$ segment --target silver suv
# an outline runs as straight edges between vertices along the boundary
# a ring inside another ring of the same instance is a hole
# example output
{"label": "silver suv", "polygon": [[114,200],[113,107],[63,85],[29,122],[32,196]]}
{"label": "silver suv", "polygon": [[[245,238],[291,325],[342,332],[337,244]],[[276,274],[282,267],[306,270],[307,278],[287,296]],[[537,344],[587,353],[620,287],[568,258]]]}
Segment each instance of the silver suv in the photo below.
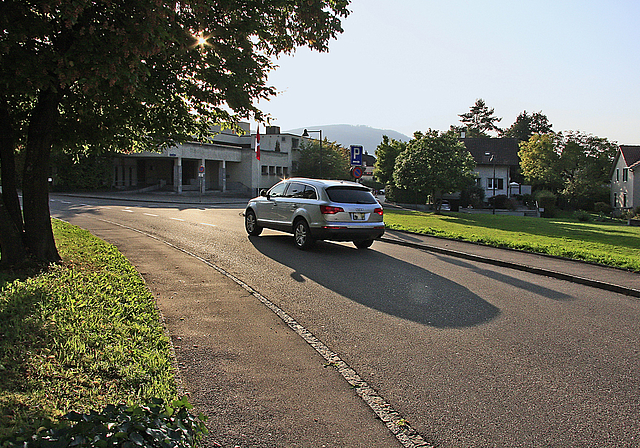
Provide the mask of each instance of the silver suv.
{"label": "silver suv", "polygon": [[370,247],[374,240],[384,235],[383,208],[367,187],[354,182],[297,178],[291,178],[279,182],[266,192],[262,191],[260,196],[249,201],[245,211],[245,228],[249,235],[257,236],[266,228],[292,233],[297,247],[303,249],[311,248],[316,240],[352,241],[359,250]]}

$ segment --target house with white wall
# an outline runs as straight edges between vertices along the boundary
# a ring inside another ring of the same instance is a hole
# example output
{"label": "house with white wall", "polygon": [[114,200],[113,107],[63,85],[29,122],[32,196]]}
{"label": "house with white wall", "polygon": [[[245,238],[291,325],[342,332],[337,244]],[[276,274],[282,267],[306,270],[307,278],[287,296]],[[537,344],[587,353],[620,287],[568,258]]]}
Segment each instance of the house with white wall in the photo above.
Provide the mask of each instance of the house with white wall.
{"label": "house with white wall", "polygon": [[510,198],[515,195],[531,194],[531,186],[518,184],[512,180],[519,166],[520,160],[518,156],[519,147],[517,138],[462,138],[461,140],[476,162],[476,180],[478,185],[485,190],[485,200],[494,196],[505,195]]}
{"label": "house with white wall", "polygon": [[[611,175],[611,204],[616,214],[620,214],[626,210],[630,210],[640,206],[640,146],[620,145],[612,166]],[[638,173],[638,180],[634,177]]]}

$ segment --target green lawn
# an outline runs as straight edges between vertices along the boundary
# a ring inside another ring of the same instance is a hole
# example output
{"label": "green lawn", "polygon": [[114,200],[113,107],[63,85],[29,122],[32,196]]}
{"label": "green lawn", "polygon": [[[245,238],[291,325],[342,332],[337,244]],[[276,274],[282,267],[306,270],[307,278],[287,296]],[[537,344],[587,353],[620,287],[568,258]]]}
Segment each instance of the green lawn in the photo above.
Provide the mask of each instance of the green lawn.
{"label": "green lawn", "polygon": [[580,222],[574,219],[556,219],[521,217],[485,214],[416,212],[409,210],[385,209],[385,222],[388,228],[485,244],[559,256],[603,264],[640,272],[640,227],[631,227],[619,221],[603,222]]}
{"label": "green lawn", "polygon": [[84,412],[101,409],[108,403],[127,402],[134,405],[155,397],[173,401],[177,393],[169,341],[161,325],[154,299],[141,277],[117,249],[79,228],[54,220],[54,232],[58,248],[64,262],[42,273],[20,274],[18,280],[0,275],[0,412],[0,439],[12,433],[17,426],[33,427],[41,419],[56,419],[70,411]]}

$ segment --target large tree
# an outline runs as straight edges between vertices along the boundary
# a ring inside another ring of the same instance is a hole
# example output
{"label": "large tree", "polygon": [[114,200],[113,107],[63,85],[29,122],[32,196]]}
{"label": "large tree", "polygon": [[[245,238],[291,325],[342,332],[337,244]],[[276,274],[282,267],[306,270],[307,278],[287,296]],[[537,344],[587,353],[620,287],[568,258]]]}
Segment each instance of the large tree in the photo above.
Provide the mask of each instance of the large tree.
{"label": "large tree", "polygon": [[527,141],[520,144],[519,156],[521,160],[521,168],[525,178],[538,188],[545,188],[559,194],[569,208],[591,208],[596,201],[608,199],[608,195],[603,186],[609,182],[609,173],[612,163],[617,151],[618,145],[603,138],[578,132],[567,132],[554,134],[535,134]]}
{"label": "large tree", "polygon": [[350,155],[349,150],[334,142],[330,142],[325,138],[320,146],[320,140],[312,140],[304,141],[301,145],[300,157],[294,175],[303,177],[348,180],[350,177]]}
{"label": "large tree", "polygon": [[407,144],[407,148],[397,157],[393,177],[396,187],[419,193],[425,193],[431,196],[434,200],[444,193],[451,193],[465,189],[475,181],[475,163],[471,155],[453,132],[441,133],[435,130],[430,130],[426,133],[416,132],[413,139]]}
{"label": "large tree", "polygon": [[[256,99],[275,96],[276,90],[266,84],[268,72],[274,68],[272,59],[301,45],[326,52],[328,43],[341,32],[341,18],[347,17],[349,0],[183,0],[5,0],[0,3],[0,84],[0,157],[3,191],[0,206],[0,246],[3,264],[17,264],[26,252],[38,260],[47,262],[59,260],[52,233],[48,203],[49,162],[52,146],[71,153],[103,151],[109,149],[156,149],[192,138],[206,139],[212,124],[235,125],[240,119],[253,118],[260,121],[267,117],[255,107]],[[23,205],[20,209],[15,178],[15,153],[24,150]]]}
{"label": "large tree", "polygon": [[550,124],[548,118],[541,112],[534,112],[530,114],[525,110],[517,117],[515,122],[508,128],[501,132],[501,136],[504,137],[516,138],[520,141],[528,141],[533,134],[544,134],[551,133],[552,124]]}
{"label": "large tree", "polygon": [[494,115],[494,109],[488,107],[483,99],[477,99],[474,105],[470,109],[469,113],[459,114],[460,120],[464,126],[460,127],[451,126],[453,130],[460,130],[465,131],[466,137],[473,138],[478,138],[480,137],[487,138],[491,136],[487,132],[495,132],[499,133],[500,129],[496,123],[500,122],[502,118],[499,118]]}
{"label": "large tree", "polygon": [[376,162],[375,162],[373,175],[376,180],[386,186],[388,184],[393,182],[393,174],[395,166],[395,162],[399,154],[403,152],[406,148],[406,143],[398,140],[390,139],[388,136],[384,135],[383,140],[378,146],[376,150]]}

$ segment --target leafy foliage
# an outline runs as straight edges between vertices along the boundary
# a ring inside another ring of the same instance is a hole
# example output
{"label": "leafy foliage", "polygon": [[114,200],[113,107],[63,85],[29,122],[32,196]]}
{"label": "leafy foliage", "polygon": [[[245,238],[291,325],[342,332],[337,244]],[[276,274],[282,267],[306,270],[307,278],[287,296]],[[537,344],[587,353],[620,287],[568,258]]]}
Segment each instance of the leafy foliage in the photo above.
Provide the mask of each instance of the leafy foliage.
{"label": "leafy foliage", "polygon": [[558,193],[568,208],[574,208],[593,209],[594,203],[600,201],[607,200],[608,192],[602,187],[609,181],[609,171],[617,150],[617,145],[606,139],[578,132],[567,132],[569,133],[545,134],[541,135],[535,134],[526,142],[521,142],[519,154],[522,172],[526,179],[539,188],[545,188]]}
{"label": "leafy foliage", "polygon": [[501,121],[501,118],[496,117],[494,114],[494,108],[489,109],[484,100],[482,99],[477,99],[475,104],[470,108],[470,112],[462,114],[459,114],[460,120],[464,126],[460,128],[453,128],[458,131],[463,130],[466,132],[466,137],[470,138],[489,137],[488,132],[500,132],[500,128],[495,124]]}
{"label": "leafy foliage", "polygon": [[[178,2],[158,0],[5,0],[0,3],[0,134],[0,153],[4,189],[0,201],[0,214],[7,204],[9,210],[0,218],[0,244],[4,264],[18,265],[28,254],[44,263],[60,261],[51,229],[47,194],[51,149],[57,147],[80,154],[113,150],[154,150],[191,139],[208,140],[214,123],[236,128],[240,119],[253,118],[261,122],[268,118],[256,105],[260,99],[268,99],[276,94],[275,88],[267,85],[267,74],[276,67],[271,60],[302,45],[320,51],[328,50],[328,42],[342,32],[341,19],[347,16],[349,0],[243,0],[186,0]],[[22,205],[18,200],[13,159],[19,146],[26,148]],[[19,217],[21,211],[24,216],[24,227]]]}
{"label": "leafy foliage", "polygon": [[32,425],[41,420],[56,419],[72,410],[81,411],[123,401],[135,404],[156,397],[170,400],[175,397],[176,387],[169,342],[160,323],[154,299],[139,274],[116,249],[79,228],[53,220],[56,237],[64,262],[34,276],[4,282],[0,300],[0,371],[3,379],[0,383],[0,436],[18,426]]}
{"label": "leafy foliage", "polygon": [[529,115],[526,110],[517,116],[515,123],[501,133],[501,137],[516,138],[520,141],[528,141],[533,134],[547,134],[552,132],[552,126],[549,122],[548,118],[541,112],[535,112]]}
{"label": "leafy foliage", "polygon": [[95,190],[110,187],[113,174],[113,161],[110,153],[105,155],[88,154],[74,155],[59,151],[55,151],[52,155],[53,166],[59,167],[54,180],[57,182],[52,186],[56,190]]}
{"label": "leafy foliage", "polygon": [[300,157],[297,168],[294,174],[297,176],[315,178],[338,179],[346,180],[350,179],[350,157],[349,150],[339,145],[338,143],[329,141],[325,138],[321,146],[319,140],[311,140],[305,141],[301,144]]}
{"label": "leafy foliage", "polygon": [[75,447],[84,448],[129,447],[186,448],[193,447],[200,436],[207,432],[203,416],[196,418],[189,411],[192,407],[185,397],[169,404],[161,399],[153,399],[149,405],[108,405],[100,412],[92,411],[84,414],[73,412],[66,415],[57,424],[47,420],[34,434],[22,433],[0,442],[2,448],[25,447],[33,448],[42,447]]}
{"label": "leafy foliage", "polygon": [[392,139],[385,135],[384,134],[383,140],[378,146],[376,150],[376,157],[377,157],[374,168],[374,178],[383,185],[387,185],[393,181],[393,173],[397,157],[406,149],[407,144],[404,142]]}
{"label": "leafy foliage", "polygon": [[407,144],[407,148],[397,157],[393,177],[396,186],[407,190],[425,193],[430,195],[435,199],[439,193],[450,193],[464,189],[474,182],[475,175],[474,171],[475,163],[471,155],[453,133],[441,133],[431,130],[424,134],[416,131],[413,139]]}

